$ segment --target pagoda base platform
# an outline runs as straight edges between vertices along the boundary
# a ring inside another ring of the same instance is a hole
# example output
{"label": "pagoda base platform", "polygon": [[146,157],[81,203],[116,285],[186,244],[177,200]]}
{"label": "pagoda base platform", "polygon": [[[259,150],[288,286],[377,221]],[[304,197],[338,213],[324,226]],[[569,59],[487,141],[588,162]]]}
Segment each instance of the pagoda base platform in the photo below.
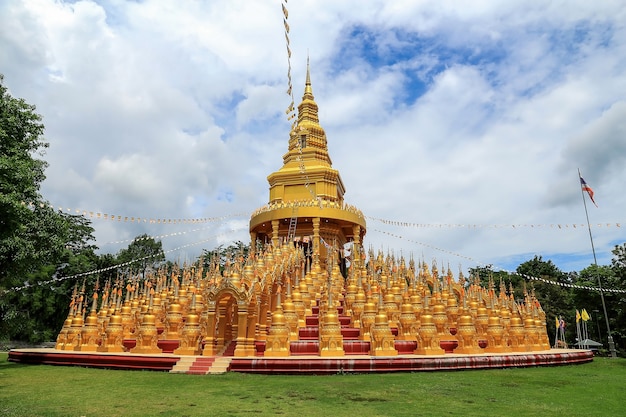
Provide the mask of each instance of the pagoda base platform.
{"label": "pagoda base platform", "polygon": [[8,361],[26,364],[39,364],[101,368],[112,368],[110,369],[169,371],[180,359],[181,355],[164,354],[133,354],[126,352],[117,352],[113,353],[103,352],[89,352],[67,351],[45,348],[35,348],[31,349],[14,349],[9,351],[8,357]]}
{"label": "pagoda base platform", "polygon": [[[587,363],[593,361],[593,354],[592,350],[566,349],[552,349],[547,351],[520,353],[463,355],[449,354],[433,356],[408,354],[389,357],[376,357],[365,355],[353,355],[341,357],[295,356],[281,358],[271,357],[230,357],[230,363],[226,371],[246,373],[271,374],[313,374],[372,373],[442,371],[543,366],[554,366]],[[169,354],[142,354],[63,351],[48,348],[14,349],[9,352],[8,361],[26,364],[41,364],[134,370],[171,371],[179,361],[191,358],[203,358],[202,356],[192,357]]]}

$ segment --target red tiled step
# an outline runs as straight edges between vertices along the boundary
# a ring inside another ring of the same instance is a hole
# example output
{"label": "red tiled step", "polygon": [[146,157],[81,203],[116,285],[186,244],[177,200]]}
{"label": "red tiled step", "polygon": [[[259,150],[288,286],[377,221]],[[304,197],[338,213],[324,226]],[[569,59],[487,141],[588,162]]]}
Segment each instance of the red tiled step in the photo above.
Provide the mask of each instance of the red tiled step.
{"label": "red tiled step", "polygon": [[[319,343],[317,339],[313,340],[303,340],[290,342],[290,349],[291,355],[317,355],[319,352]],[[346,355],[368,355],[370,348],[370,341],[352,340],[345,340],[344,338],[343,347]],[[395,341],[394,345],[399,354],[412,354],[417,347],[417,341]]]}
{"label": "red tiled step", "polygon": [[356,328],[348,327],[342,327],[341,330],[342,335],[344,340],[351,340],[358,339],[360,333],[360,329]]}
{"label": "red tiled step", "polygon": [[306,326],[318,326],[319,324],[319,318],[317,314],[313,314],[315,315],[307,316],[305,319]]}
{"label": "red tiled step", "polygon": [[319,336],[319,327],[317,326],[305,326],[307,327],[303,327],[299,328],[299,339],[302,340],[317,340]]}
{"label": "red tiled step", "polygon": [[290,351],[291,355],[319,355],[319,344],[318,340],[308,340],[306,341],[294,341],[290,342]]}
{"label": "red tiled step", "polygon": [[370,341],[352,340],[344,340],[343,347],[346,355],[369,355],[370,345]]}
{"label": "red tiled step", "polygon": [[237,344],[237,342],[232,340],[221,356],[234,356],[234,352],[236,348]]}
{"label": "red tiled step", "polygon": [[[313,315],[318,315],[319,313],[319,306],[312,306],[311,310]],[[337,313],[341,315],[344,311],[344,307],[342,306],[338,306],[337,309]]]}
{"label": "red tiled step", "polygon": [[[319,326],[307,326],[299,329],[299,340],[303,341],[306,340],[318,340],[319,336]],[[359,328],[345,327],[341,327],[341,333],[344,339],[358,339],[360,332]]]}
{"label": "red tiled step", "polygon": [[264,341],[255,341],[255,356],[264,356],[264,354],[266,346],[266,342]]}
{"label": "red tiled step", "polygon": [[417,350],[417,342],[415,341],[395,340],[394,343],[394,347],[399,352],[397,353],[402,355],[405,354],[413,354],[415,350],[416,348]]}
{"label": "red tiled step", "polygon": [[[312,314],[314,315],[307,316],[305,320],[306,324],[306,326],[318,326],[319,324],[319,316],[316,314]],[[348,316],[339,315],[339,321],[342,326],[349,326],[351,323],[351,318],[352,317]]]}
{"label": "red tiled step", "polygon": [[203,375],[207,373],[215,360],[215,357],[198,357],[194,362],[189,368],[187,372],[189,374]]}

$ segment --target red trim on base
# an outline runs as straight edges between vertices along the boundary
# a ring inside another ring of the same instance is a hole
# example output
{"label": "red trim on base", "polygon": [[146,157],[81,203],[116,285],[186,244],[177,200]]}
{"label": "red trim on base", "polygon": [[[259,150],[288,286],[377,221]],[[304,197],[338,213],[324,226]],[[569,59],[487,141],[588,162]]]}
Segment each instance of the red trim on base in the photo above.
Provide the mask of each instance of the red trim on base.
{"label": "red trim on base", "polygon": [[412,355],[391,357],[345,358],[233,358],[230,367],[230,371],[235,372],[271,374],[321,374],[393,372],[443,371],[515,367],[548,366],[563,365],[584,363],[593,361],[593,355],[591,351],[572,350],[555,352],[548,351],[540,353],[490,355],[449,355],[432,357]]}
{"label": "red trim on base", "polygon": [[63,351],[57,351],[53,349],[40,349],[34,350],[21,349],[9,351],[8,361],[30,364],[39,364],[92,367],[96,368],[135,369],[161,371],[169,371],[178,361],[181,357],[175,356],[147,355],[138,355],[126,353],[114,354],[106,354],[95,352],[89,352],[83,353]]}
{"label": "red trim on base", "polygon": [[[255,357],[233,358],[230,365],[230,371],[248,373],[279,374],[326,374],[351,373],[438,371],[540,366],[553,366],[585,363],[593,361],[593,352],[589,350],[574,350],[557,349],[549,351],[524,353],[464,355],[447,354],[439,356],[402,355],[391,357],[371,357],[356,355],[348,357],[327,358],[321,357],[298,357],[274,358]],[[29,364],[41,364],[122,369],[136,369],[162,371],[170,371],[181,357],[174,355],[143,355],[123,353],[74,352],[50,349],[17,349],[9,351],[8,361]],[[198,357],[198,362],[210,361],[210,357]]]}

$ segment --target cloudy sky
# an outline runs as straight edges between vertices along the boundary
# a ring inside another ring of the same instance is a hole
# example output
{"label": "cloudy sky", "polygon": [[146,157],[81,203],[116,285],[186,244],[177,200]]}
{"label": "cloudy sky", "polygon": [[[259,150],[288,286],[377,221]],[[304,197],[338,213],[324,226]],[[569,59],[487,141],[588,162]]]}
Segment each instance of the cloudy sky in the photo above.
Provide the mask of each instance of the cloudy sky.
{"label": "cloudy sky", "polygon": [[[302,97],[308,53],[314,90],[334,167],[339,170],[347,189],[346,202],[361,208],[368,221],[365,246],[451,266],[454,271],[488,263],[508,271],[539,254],[565,271],[577,271],[594,263],[577,169],[594,190],[598,208],[586,200],[599,264],[610,264],[612,247],[626,242],[626,11],[621,1],[543,1],[293,0],[288,3],[293,81],[296,104]],[[285,117],[288,64],[281,0],[143,1],[8,0],[0,3],[0,70],[11,93],[36,105],[46,126],[48,168],[41,193],[50,203],[65,210],[92,213],[99,250],[115,253],[142,232],[160,238],[171,260],[194,259],[202,250],[239,240],[248,242],[248,216],[269,199],[267,175],[281,167],[290,125]],[[124,221],[124,217],[169,220],[158,223]],[[95,213],[121,216],[122,221],[97,219]],[[169,221],[177,219],[211,219],[192,223]]]}

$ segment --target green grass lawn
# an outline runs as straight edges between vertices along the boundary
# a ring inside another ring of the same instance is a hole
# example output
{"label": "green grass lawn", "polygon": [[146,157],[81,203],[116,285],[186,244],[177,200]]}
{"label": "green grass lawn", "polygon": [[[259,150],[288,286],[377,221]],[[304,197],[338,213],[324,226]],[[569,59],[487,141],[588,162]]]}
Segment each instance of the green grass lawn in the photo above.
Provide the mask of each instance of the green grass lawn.
{"label": "green grass lawn", "polygon": [[356,417],[379,416],[554,416],[562,417],[626,416],[626,359],[596,358],[592,363],[568,366],[447,372],[338,375],[330,376],[290,376],[252,375],[232,373],[214,376],[196,376],[147,371],[125,371],[39,365],[24,365],[7,362],[7,353],[0,353],[0,416],[249,416],[253,415],[312,416],[347,416]]}

